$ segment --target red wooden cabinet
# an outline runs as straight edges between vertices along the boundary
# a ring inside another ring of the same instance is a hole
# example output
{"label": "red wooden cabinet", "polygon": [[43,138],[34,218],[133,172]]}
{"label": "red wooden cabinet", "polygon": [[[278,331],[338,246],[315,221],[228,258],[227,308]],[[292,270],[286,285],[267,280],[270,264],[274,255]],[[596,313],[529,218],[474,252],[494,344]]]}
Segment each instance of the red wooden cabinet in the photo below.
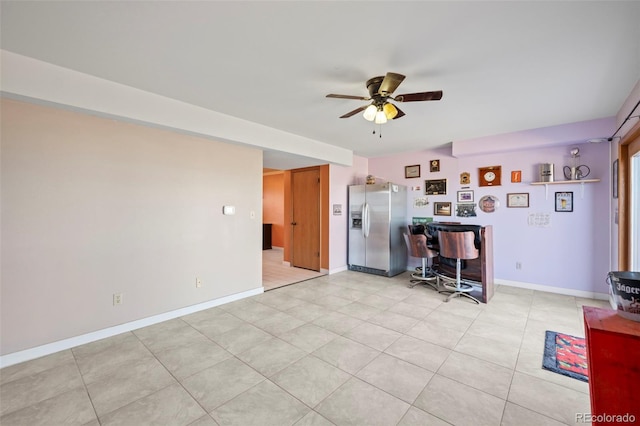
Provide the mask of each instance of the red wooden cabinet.
{"label": "red wooden cabinet", "polygon": [[591,420],[593,425],[601,425],[640,424],[640,323],[620,317],[615,310],[584,306],[584,314],[591,407]]}

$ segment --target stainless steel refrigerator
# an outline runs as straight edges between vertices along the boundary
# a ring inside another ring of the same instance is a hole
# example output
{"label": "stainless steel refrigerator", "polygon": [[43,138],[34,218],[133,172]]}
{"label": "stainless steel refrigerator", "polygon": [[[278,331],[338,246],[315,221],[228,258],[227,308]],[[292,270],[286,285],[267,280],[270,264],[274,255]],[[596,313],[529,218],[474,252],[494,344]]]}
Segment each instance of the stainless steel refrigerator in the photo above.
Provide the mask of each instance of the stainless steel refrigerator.
{"label": "stainless steel refrigerator", "polygon": [[405,271],[407,266],[407,250],[403,235],[405,231],[407,222],[406,214],[407,208],[407,190],[405,186],[390,183],[357,185],[349,186],[349,196],[348,269],[390,277]]}

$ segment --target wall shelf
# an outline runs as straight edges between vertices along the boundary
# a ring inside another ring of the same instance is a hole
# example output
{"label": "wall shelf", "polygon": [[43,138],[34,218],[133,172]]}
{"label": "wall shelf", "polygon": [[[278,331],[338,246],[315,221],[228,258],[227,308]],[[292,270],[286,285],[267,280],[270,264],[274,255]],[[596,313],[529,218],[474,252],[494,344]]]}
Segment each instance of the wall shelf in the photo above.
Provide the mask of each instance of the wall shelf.
{"label": "wall shelf", "polygon": [[531,182],[530,185],[538,185],[536,186],[545,185],[545,199],[548,199],[548,185],[571,184],[581,184],[581,199],[584,195],[584,183],[595,183],[600,182],[600,179],[584,179],[582,180],[569,180],[563,181],[541,182]]}
{"label": "wall shelf", "polygon": [[584,179],[582,180],[571,180],[563,181],[541,182],[532,182],[529,184],[534,185],[544,185],[565,184],[576,184],[593,183],[600,182],[600,179]]}

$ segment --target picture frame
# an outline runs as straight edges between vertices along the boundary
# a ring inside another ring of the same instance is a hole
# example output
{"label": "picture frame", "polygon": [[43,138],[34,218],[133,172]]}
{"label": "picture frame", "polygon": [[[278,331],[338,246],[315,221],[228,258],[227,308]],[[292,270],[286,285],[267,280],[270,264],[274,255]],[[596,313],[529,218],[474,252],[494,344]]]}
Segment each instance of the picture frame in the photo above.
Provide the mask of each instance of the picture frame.
{"label": "picture frame", "polygon": [[414,199],[414,207],[418,208],[422,207],[426,207],[429,203],[428,198],[426,197],[418,197]]}
{"label": "picture frame", "polygon": [[471,176],[469,172],[462,172],[460,175],[460,184],[463,185],[470,185],[471,181]]}
{"label": "picture frame", "polygon": [[522,178],[522,171],[520,170],[513,170],[515,171],[511,171],[511,182],[514,183],[520,183]]}
{"label": "picture frame", "polygon": [[450,202],[435,202],[434,205],[434,216],[451,216],[452,214],[451,209],[452,203]]}
{"label": "picture frame", "polygon": [[406,179],[413,178],[419,178],[421,175],[420,165],[408,165],[410,166],[405,166],[405,177]]}
{"label": "picture frame", "polygon": [[507,208],[529,208],[529,193],[507,193],[507,202],[506,204]]}
{"label": "picture frame", "polygon": [[573,212],[573,192],[555,192],[555,212]]}
{"label": "picture frame", "polygon": [[430,172],[439,172],[440,170],[440,160],[438,159],[436,160],[431,160],[430,163]]}
{"label": "picture frame", "polygon": [[474,191],[472,190],[460,190],[462,191],[457,191],[457,202],[460,203],[470,203],[474,202]]}
{"label": "picture frame", "polygon": [[472,203],[467,203],[465,204],[457,204],[456,209],[456,215],[459,217],[475,217],[477,216],[475,208],[476,208],[476,204]]}
{"label": "picture frame", "polygon": [[425,180],[425,195],[446,195],[447,191],[447,179],[437,179],[433,180]]}
{"label": "picture frame", "polygon": [[412,225],[425,225],[429,223],[433,222],[433,218],[431,217],[412,217]]}
{"label": "picture frame", "polygon": [[618,198],[618,168],[619,160],[617,159],[613,162],[612,169],[612,190],[613,198],[616,199]]}

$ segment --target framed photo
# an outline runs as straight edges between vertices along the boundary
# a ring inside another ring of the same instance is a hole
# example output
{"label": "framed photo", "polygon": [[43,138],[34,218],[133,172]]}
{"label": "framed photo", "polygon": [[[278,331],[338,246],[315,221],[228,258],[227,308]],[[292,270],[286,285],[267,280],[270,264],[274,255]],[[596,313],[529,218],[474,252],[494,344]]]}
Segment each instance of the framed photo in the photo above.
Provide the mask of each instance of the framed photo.
{"label": "framed photo", "polygon": [[446,195],[447,187],[447,179],[437,179],[435,180],[425,180],[425,195]]}
{"label": "framed photo", "polygon": [[476,217],[477,215],[475,210],[476,204],[472,203],[467,203],[469,204],[457,204],[456,216],[460,217]]}
{"label": "framed photo", "polygon": [[573,212],[573,192],[555,192],[555,212]]}
{"label": "framed photo", "polygon": [[440,170],[440,160],[431,160],[430,163],[430,172],[439,172]]}
{"label": "framed photo", "polygon": [[457,192],[457,202],[460,203],[472,203],[474,200],[474,191],[472,190],[463,190]]}
{"label": "framed photo", "polygon": [[435,202],[434,205],[434,215],[447,216],[451,216],[452,212],[451,211],[452,202]]}
{"label": "framed photo", "polygon": [[618,159],[617,159],[613,162],[612,171],[612,190],[613,198],[616,199],[618,198]]}
{"label": "framed photo", "polygon": [[507,193],[507,208],[529,208],[529,193]]}
{"label": "framed photo", "polygon": [[420,169],[420,165],[411,165],[409,166],[405,166],[405,178],[419,178],[421,175]]}

